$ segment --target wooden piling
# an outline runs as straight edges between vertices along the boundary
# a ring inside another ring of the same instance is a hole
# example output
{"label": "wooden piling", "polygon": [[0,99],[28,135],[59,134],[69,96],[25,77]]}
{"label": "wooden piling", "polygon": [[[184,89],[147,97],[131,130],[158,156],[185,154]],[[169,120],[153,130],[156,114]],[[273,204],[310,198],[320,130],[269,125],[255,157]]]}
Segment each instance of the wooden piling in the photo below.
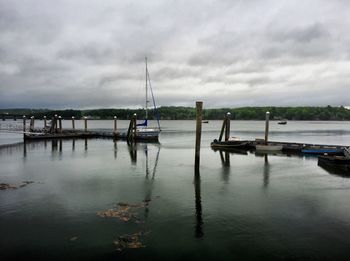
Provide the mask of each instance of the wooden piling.
{"label": "wooden piling", "polygon": [[222,126],[219,138],[219,141],[222,141],[223,136],[225,133],[225,141],[228,141],[230,136],[230,117],[231,113],[229,111],[226,115],[224,120]]}
{"label": "wooden piling", "polygon": [[25,138],[26,126],[26,117],[27,116],[23,115],[23,140]]}
{"label": "wooden piling", "polygon": [[47,125],[47,120],[46,116],[43,116],[44,124],[44,129],[46,129]]}
{"label": "wooden piling", "polygon": [[33,132],[34,130],[34,119],[35,121],[34,116],[31,116],[30,127],[30,132]]}
{"label": "wooden piling", "polygon": [[136,140],[137,132],[137,115],[138,114],[134,113],[133,124],[133,140]]}
{"label": "wooden piling", "polygon": [[75,119],[74,121],[75,117],[73,115],[72,118],[72,129],[75,130]]}
{"label": "wooden piling", "polygon": [[117,130],[117,118],[118,117],[114,116],[114,132],[118,131]]}
{"label": "wooden piling", "polygon": [[225,141],[228,141],[230,136],[230,117],[231,113],[229,111],[226,115],[226,126],[225,137]]}
{"label": "wooden piling", "polygon": [[195,153],[195,173],[199,173],[200,157],[201,136],[202,128],[202,112],[203,102],[201,101],[197,101],[196,104],[196,134]]}
{"label": "wooden piling", "polygon": [[134,113],[130,121],[129,126],[127,133],[127,140],[130,141],[135,141],[136,137],[136,125],[137,115],[138,114]]}
{"label": "wooden piling", "polygon": [[225,129],[227,120],[226,116],[223,122],[219,138],[219,141],[222,141],[222,139]]}
{"label": "wooden piling", "polygon": [[84,120],[84,129],[86,133],[87,130],[87,118],[85,115]]}
{"label": "wooden piling", "polygon": [[58,117],[59,123],[59,132],[62,133],[62,117],[60,116]]}
{"label": "wooden piling", "polygon": [[57,132],[57,124],[58,116],[56,113],[54,116],[54,123],[53,127],[54,125],[53,130],[56,134]]}
{"label": "wooden piling", "polygon": [[23,132],[26,132],[26,117],[27,116],[23,115]]}
{"label": "wooden piling", "polygon": [[269,118],[270,112],[267,111],[266,113],[265,124],[265,145],[269,144],[268,143],[269,127]]}

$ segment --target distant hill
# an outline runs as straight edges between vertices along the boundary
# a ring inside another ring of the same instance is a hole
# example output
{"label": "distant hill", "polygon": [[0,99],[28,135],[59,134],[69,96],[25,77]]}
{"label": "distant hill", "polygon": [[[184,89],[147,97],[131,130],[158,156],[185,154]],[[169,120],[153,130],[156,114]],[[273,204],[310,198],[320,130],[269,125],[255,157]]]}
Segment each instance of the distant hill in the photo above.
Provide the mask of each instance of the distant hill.
{"label": "distant hill", "polygon": [[[342,106],[338,107],[327,106],[325,107],[272,107],[252,107],[230,108],[208,109],[203,109],[203,118],[207,120],[224,119],[226,112],[231,112],[231,118],[239,120],[265,120],[265,111],[270,111],[270,119],[304,120],[337,120],[341,121],[346,120],[350,120],[350,110]],[[24,115],[33,116],[36,118],[41,118],[44,116],[51,118],[56,114],[61,116],[64,118],[70,118],[73,116],[78,119],[84,116],[87,116],[94,119],[111,119],[116,116],[120,119],[129,119],[133,113],[137,113],[139,119],[144,118],[145,113],[143,109],[104,109],[82,110],[60,110],[38,109],[31,109],[20,108],[16,109],[0,109],[0,117],[5,118],[17,117],[18,119]],[[162,120],[190,120],[195,119],[195,107],[186,107],[164,106],[158,109],[158,114]],[[150,109],[149,114],[149,119],[155,119],[155,112]]]}

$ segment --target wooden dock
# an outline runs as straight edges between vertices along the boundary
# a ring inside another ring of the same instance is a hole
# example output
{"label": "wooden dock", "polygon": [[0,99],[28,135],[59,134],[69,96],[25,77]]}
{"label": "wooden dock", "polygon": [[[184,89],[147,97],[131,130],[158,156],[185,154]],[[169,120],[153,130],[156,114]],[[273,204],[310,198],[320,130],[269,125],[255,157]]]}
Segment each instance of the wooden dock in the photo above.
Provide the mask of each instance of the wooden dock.
{"label": "wooden dock", "polygon": [[141,141],[145,142],[149,141],[154,142],[158,142],[158,135],[151,135],[153,134],[148,132],[146,136],[144,132],[136,130],[136,114],[134,114],[130,122],[129,130],[122,131],[117,129],[117,117],[114,117],[114,127],[111,131],[93,130],[88,130],[88,119],[84,116],[84,129],[75,129],[75,120],[72,116],[72,129],[62,129],[62,118],[56,115],[52,118],[49,126],[47,123],[46,117],[44,117],[44,128],[34,128],[35,120],[33,116],[30,119],[29,129],[26,125],[26,118],[27,117],[23,116],[23,128],[22,132],[23,134],[24,140],[34,140],[57,139],[63,139],[80,138],[84,139],[89,138],[109,138],[119,140],[124,140],[136,142],[137,141]]}

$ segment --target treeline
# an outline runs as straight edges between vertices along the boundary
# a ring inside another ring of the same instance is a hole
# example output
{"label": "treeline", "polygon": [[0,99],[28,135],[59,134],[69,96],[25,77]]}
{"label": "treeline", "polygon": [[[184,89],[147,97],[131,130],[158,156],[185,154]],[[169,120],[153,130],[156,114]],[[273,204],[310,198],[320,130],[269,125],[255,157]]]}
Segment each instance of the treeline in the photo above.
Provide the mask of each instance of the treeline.
{"label": "treeline", "polygon": [[[270,111],[270,119],[303,120],[350,120],[350,110],[342,106],[338,107],[327,106],[325,107],[248,107],[234,108],[204,109],[203,112],[203,119],[210,120],[223,119],[227,112],[231,112],[231,119],[242,120],[264,120],[266,111]],[[72,110],[24,109],[0,109],[0,115],[4,118],[16,116],[15,117],[19,118],[23,115],[32,116],[36,118],[41,118],[44,116],[50,118],[57,114],[64,118],[70,118],[73,116],[78,119],[84,117],[84,116],[95,119],[111,119],[116,116],[120,119],[130,119],[133,114],[137,113],[139,119],[146,117],[144,109],[105,109],[83,110]],[[165,106],[159,108],[157,112],[150,110],[148,113],[150,119],[156,119],[156,115],[158,114],[161,120],[193,120],[196,116],[195,108],[191,107],[169,107]]]}

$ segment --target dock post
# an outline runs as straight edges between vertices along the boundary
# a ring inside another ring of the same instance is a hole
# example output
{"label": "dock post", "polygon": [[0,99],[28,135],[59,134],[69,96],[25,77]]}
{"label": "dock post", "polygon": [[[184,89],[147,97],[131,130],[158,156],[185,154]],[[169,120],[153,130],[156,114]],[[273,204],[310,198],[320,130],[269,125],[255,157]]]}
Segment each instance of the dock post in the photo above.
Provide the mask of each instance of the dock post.
{"label": "dock post", "polygon": [[136,131],[137,127],[137,114],[135,113],[134,112],[133,119],[132,131],[133,137],[134,142],[136,139],[137,133],[137,129]]}
{"label": "dock post", "polygon": [[269,144],[268,143],[269,126],[269,118],[270,112],[268,111],[266,112],[265,127],[265,145]]}
{"label": "dock post", "polygon": [[131,118],[128,129],[127,134],[127,141],[130,141],[131,139],[132,126],[133,122],[133,118]]}
{"label": "dock post", "polygon": [[31,116],[30,125],[30,132],[33,132],[34,130],[34,116]]}
{"label": "dock post", "polygon": [[117,118],[118,117],[114,116],[114,132],[118,131],[117,130]]}
{"label": "dock post", "polygon": [[137,115],[138,114],[134,113],[130,121],[127,133],[127,141],[131,141],[130,140],[134,141],[136,138],[136,125]]}
{"label": "dock post", "polygon": [[23,133],[27,132],[26,131],[26,117],[27,116],[23,115]]}
{"label": "dock post", "polygon": [[200,157],[201,136],[202,128],[202,112],[203,102],[201,101],[197,101],[196,104],[196,134],[195,153],[195,173],[199,173]]}
{"label": "dock post", "polygon": [[225,137],[225,141],[228,141],[229,140],[230,132],[230,117],[231,113],[229,111],[226,115],[226,126]]}
{"label": "dock post", "polygon": [[59,132],[62,133],[62,117],[60,116],[58,117],[59,123]]}
{"label": "dock post", "polygon": [[54,133],[57,133],[57,122],[58,116],[56,113],[54,116],[54,127],[53,131],[54,129]]}
{"label": "dock post", "polygon": [[44,129],[46,129],[47,125],[47,121],[46,116],[43,116],[44,124]]}
{"label": "dock post", "polygon": [[219,138],[219,141],[222,141],[222,139],[226,126],[227,119],[226,116],[223,122]]}
{"label": "dock post", "polygon": [[75,117],[73,115],[72,118],[72,129],[75,130],[75,120],[74,122]]}
{"label": "dock post", "polygon": [[87,130],[87,118],[85,115],[84,120],[84,129],[86,133]]}

